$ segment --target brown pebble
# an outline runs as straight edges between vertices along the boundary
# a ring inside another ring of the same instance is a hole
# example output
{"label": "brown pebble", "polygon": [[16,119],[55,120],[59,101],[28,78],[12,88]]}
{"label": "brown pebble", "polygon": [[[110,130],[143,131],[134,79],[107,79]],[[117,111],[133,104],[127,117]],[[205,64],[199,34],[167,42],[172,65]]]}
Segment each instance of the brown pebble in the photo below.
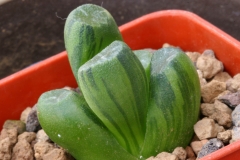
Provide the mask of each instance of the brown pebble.
{"label": "brown pebble", "polygon": [[213,113],[214,115],[215,109],[214,104],[208,103],[202,103],[200,107],[201,111],[201,112],[203,115],[208,117],[212,115]]}
{"label": "brown pebble", "polygon": [[47,142],[41,141],[43,142],[38,142],[34,145],[34,149],[35,153],[34,155],[36,159],[37,160],[42,160],[43,156],[49,152],[54,149],[54,148],[53,144]]}
{"label": "brown pebble", "polygon": [[230,79],[233,78],[226,72],[221,72],[217,73],[214,77],[213,80],[216,80],[221,82],[225,82]]}
{"label": "brown pebble", "polygon": [[181,147],[176,147],[178,148],[175,148],[173,152],[172,153],[172,154],[177,156],[179,160],[185,160],[187,156],[186,150],[185,149]]}
{"label": "brown pebble", "polygon": [[29,144],[30,143],[34,140],[35,140],[36,136],[36,133],[32,132],[25,132],[21,134],[18,136],[18,141],[26,140]]}
{"label": "brown pebble", "polygon": [[167,152],[163,152],[159,153],[156,157],[157,159],[155,160],[178,160],[178,157],[177,156]]}
{"label": "brown pebble", "polygon": [[207,82],[205,78],[203,78],[203,75],[201,70],[197,70],[198,75],[200,83],[200,85],[201,87],[207,84]]}
{"label": "brown pebble", "polygon": [[197,60],[201,54],[198,52],[185,52],[188,57],[189,57],[194,64],[195,62],[196,64]]}
{"label": "brown pebble", "polygon": [[8,137],[12,145],[16,143],[17,141],[17,128],[5,129],[3,128],[0,135],[0,142],[3,138],[4,139]]}
{"label": "brown pebble", "polygon": [[236,75],[231,79],[230,79],[226,82],[226,86],[229,91],[234,92],[238,92],[236,91],[240,90],[240,73],[239,73]]}
{"label": "brown pebble", "polygon": [[42,129],[38,131],[37,134],[36,140],[39,142],[42,141],[50,141],[50,139],[43,129]]}
{"label": "brown pebble", "polygon": [[196,157],[193,150],[190,146],[187,146],[185,149],[187,154],[187,158],[191,158],[194,157],[195,158]]}
{"label": "brown pebble", "polygon": [[228,144],[232,136],[232,131],[230,130],[225,130],[227,131],[220,132],[218,133],[217,138],[222,141],[222,142],[226,144],[227,142]]}
{"label": "brown pebble", "polygon": [[214,104],[215,112],[211,115],[208,117],[214,119],[218,124],[225,127],[226,128],[230,128],[232,125],[232,120],[231,115],[232,111],[229,107],[217,100],[216,100]]}
{"label": "brown pebble", "polygon": [[209,141],[205,139],[206,140],[196,141],[191,142],[191,144],[190,145],[196,155],[197,155],[199,151],[200,151],[203,146],[204,145]]}
{"label": "brown pebble", "polygon": [[67,160],[67,157],[64,150],[62,149],[56,148],[52,150],[51,151],[44,155],[43,156],[42,160]]}
{"label": "brown pebble", "polygon": [[27,107],[21,114],[20,120],[24,122],[25,124],[27,120],[27,118],[28,116],[31,111],[32,108],[31,107]]}
{"label": "brown pebble", "polygon": [[196,135],[197,135],[200,140],[202,140],[215,137],[217,136],[217,131],[215,123],[213,119],[205,118],[197,122],[194,126],[194,131]]}
{"label": "brown pebble", "polygon": [[0,140],[0,156],[2,159],[3,160],[10,160],[11,158],[12,143],[11,142],[9,138],[7,136],[7,138]]}
{"label": "brown pebble", "polygon": [[222,71],[223,71],[223,66],[222,62],[221,62],[215,58],[214,53],[213,51],[209,50],[205,50],[202,54],[202,55],[198,57],[197,62],[196,64],[197,68],[201,70],[203,74],[203,78],[210,79],[216,75],[218,73]]}
{"label": "brown pebble", "polygon": [[202,87],[201,88],[201,95],[203,99],[204,102],[206,103],[210,103],[214,102],[214,97],[215,99],[218,95],[226,90],[226,83],[217,81],[216,80],[212,80],[212,81]]}
{"label": "brown pebble", "polygon": [[33,151],[31,146],[27,141],[23,139],[23,140],[17,142],[13,149],[12,159],[10,160],[33,160],[34,158]]}

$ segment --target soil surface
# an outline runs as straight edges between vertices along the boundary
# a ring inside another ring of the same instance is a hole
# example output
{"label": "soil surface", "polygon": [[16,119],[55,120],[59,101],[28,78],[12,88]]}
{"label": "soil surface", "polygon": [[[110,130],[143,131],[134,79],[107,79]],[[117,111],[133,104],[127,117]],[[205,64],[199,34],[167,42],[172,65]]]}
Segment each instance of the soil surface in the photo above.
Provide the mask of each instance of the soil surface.
{"label": "soil surface", "polygon": [[168,9],[181,9],[190,11],[195,13],[207,20],[237,39],[240,40],[240,1],[238,0],[221,1],[217,0],[187,0],[183,2],[182,0],[174,0],[170,1],[166,0],[123,0],[119,1],[109,0],[70,0],[66,1],[60,0],[43,0],[39,1],[29,0],[16,0],[1,4],[0,5],[0,79],[20,70],[32,64],[65,50],[63,38],[63,31],[65,19],[71,10],[84,3],[95,3],[93,4],[101,5],[108,10],[116,20],[117,24],[121,25],[145,14],[156,11]]}

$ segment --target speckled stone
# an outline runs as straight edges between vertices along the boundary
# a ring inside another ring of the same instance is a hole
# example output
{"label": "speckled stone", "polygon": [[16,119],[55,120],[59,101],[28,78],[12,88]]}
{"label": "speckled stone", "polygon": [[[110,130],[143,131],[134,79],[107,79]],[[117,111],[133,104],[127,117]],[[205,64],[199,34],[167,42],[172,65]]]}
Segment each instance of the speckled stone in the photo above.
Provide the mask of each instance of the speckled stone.
{"label": "speckled stone", "polygon": [[41,129],[40,123],[39,123],[37,115],[37,106],[35,105],[32,109],[27,118],[26,127],[26,131],[31,132],[36,132]]}
{"label": "speckled stone", "polygon": [[212,153],[217,150],[223,147],[224,147],[224,146],[223,142],[217,139],[218,138],[212,138],[214,139],[210,139],[202,148],[198,154],[198,157],[196,158],[201,158],[211,153]]}

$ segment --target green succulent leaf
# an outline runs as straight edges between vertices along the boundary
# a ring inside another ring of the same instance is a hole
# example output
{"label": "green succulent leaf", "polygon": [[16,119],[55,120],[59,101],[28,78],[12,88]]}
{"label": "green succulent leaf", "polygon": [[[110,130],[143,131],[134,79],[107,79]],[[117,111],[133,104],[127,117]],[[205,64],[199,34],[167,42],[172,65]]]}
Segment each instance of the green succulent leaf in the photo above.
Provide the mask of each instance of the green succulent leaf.
{"label": "green succulent leaf", "polygon": [[[143,66],[144,67],[147,78],[151,77],[150,76],[150,64],[152,56],[155,51],[156,50],[150,49],[143,49],[141,50],[137,50],[133,51],[134,53],[140,61]],[[149,78],[148,81],[149,83]]]}
{"label": "green succulent leaf", "polygon": [[104,50],[80,67],[78,74],[80,87],[85,98],[90,107],[93,111],[105,125],[113,134],[121,145],[132,154],[138,157],[144,140],[146,120],[148,96],[148,85],[146,75],[143,67],[138,59],[131,50],[124,42],[119,41],[115,41],[107,47]]}
{"label": "green succulent leaf", "polygon": [[137,158],[133,156],[129,153],[121,146],[119,144],[115,138],[102,123],[91,110],[83,97],[76,92],[64,89],[56,89],[42,94],[38,101],[37,106],[38,116],[40,123],[44,130],[50,138],[52,140],[64,148],[70,153],[78,160],[94,160],[98,159],[101,160],[105,159],[128,160],[137,160]]}
{"label": "green succulent leaf", "polygon": [[142,150],[142,154],[145,158],[151,156],[163,151],[172,152],[174,148],[180,146],[184,147],[188,145],[193,135],[193,126],[196,122],[199,116],[200,96],[200,85],[196,70],[193,64],[184,52],[177,48],[164,48],[155,52],[152,58],[151,63],[150,88],[149,107],[147,116],[145,142]]}
{"label": "green succulent leaf", "polygon": [[103,49],[115,40],[122,40],[121,34],[115,21],[109,12],[103,8],[99,6],[91,4],[86,4],[80,6],[72,11],[67,18],[65,25],[64,32],[64,36],[65,46],[67,51],[70,64],[74,75],[76,79],[78,78],[77,73],[80,66],[93,57]]}

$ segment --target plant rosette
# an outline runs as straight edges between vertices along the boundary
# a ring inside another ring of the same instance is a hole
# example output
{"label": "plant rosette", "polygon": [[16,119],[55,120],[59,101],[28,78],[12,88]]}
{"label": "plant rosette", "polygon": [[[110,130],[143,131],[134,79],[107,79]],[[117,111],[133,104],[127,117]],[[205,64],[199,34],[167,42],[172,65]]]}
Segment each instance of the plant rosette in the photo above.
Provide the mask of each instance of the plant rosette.
{"label": "plant rosette", "polygon": [[38,100],[37,107],[39,121],[42,127],[49,137],[56,143],[64,148],[76,158],[80,160],[103,159],[117,159],[121,160],[125,159],[129,160],[144,159],[164,151],[172,152],[178,146],[186,147],[191,140],[194,132],[193,127],[199,118],[200,102],[200,85],[198,75],[194,65],[188,57],[181,49],[173,47],[165,48],[154,51],[149,49],[137,50],[132,51],[127,44],[123,41],[122,36],[112,16],[102,7],[90,4],[86,4],[77,8],[70,13],[66,21],[64,32],[65,44],[71,68],[81,93],[81,95],[71,90],[61,89],[52,90],[42,94]]}

